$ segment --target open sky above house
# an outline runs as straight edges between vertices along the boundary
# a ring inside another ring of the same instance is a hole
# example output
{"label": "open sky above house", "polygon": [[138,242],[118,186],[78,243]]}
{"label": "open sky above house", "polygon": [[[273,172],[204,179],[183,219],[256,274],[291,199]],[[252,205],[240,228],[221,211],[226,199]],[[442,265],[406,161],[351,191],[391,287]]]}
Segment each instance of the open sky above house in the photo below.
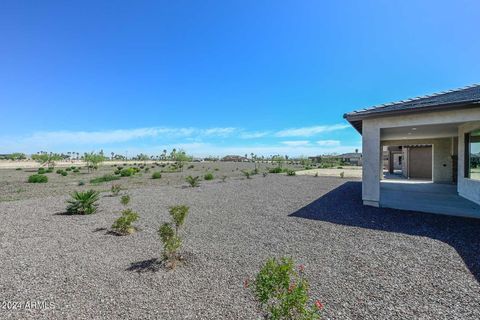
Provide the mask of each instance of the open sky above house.
{"label": "open sky above house", "polygon": [[297,1],[84,1],[75,3],[62,1],[1,1],[0,6],[0,112],[3,121],[0,127],[0,152],[75,151],[79,152],[103,149],[107,152],[160,154],[163,149],[182,148],[195,155],[217,155],[255,153],[259,155],[283,154],[298,155],[350,152],[361,147],[361,136],[341,118],[344,113],[365,107],[478,83],[480,46],[474,35],[480,26],[480,3],[474,0],[448,1],[345,1],[341,2]]}

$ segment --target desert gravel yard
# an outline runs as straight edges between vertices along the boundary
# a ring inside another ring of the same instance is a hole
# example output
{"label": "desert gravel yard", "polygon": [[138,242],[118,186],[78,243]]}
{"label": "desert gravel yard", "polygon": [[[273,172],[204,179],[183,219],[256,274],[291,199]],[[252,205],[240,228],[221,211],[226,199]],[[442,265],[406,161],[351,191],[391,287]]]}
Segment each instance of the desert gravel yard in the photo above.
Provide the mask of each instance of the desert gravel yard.
{"label": "desert gravel yard", "polygon": [[[141,215],[137,225],[141,230],[133,235],[121,237],[109,234],[107,230],[122,209],[119,199],[104,192],[100,201],[100,212],[89,216],[64,216],[66,195],[0,202],[1,225],[0,275],[1,319],[235,319],[259,319],[259,314],[249,291],[243,287],[244,278],[253,277],[268,257],[286,255],[305,265],[305,271],[311,285],[311,295],[325,303],[324,319],[480,319],[480,221],[394,210],[363,207],[360,200],[361,187],[359,182],[332,177],[270,175],[264,178],[260,175],[247,179],[239,177],[228,179],[223,183],[218,180],[203,182],[199,188],[190,188],[180,185],[153,185],[127,190],[132,199],[131,207]],[[162,247],[157,235],[158,225],[168,220],[168,206],[186,203],[191,209],[186,221],[184,254],[187,263],[169,272],[155,261],[161,256]],[[26,301],[41,301],[50,304],[48,309],[10,309],[5,302],[22,303]]]}

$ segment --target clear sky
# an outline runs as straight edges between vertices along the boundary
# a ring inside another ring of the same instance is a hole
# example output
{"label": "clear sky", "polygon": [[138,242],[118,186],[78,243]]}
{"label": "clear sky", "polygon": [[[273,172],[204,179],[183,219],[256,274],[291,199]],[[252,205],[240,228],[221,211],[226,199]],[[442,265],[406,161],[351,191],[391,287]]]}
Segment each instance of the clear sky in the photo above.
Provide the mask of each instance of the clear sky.
{"label": "clear sky", "polygon": [[361,147],[361,136],[342,119],[345,112],[373,105],[464,86],[480,82],[480,1],[405,0],[401,1],[280,1],[243,0],[233,1],[0,1],[0,7],[0,152],[75,151],[97,151],[159,154],[163,149],[180,148],[197,155],[250,154],[269,155],[273,154],[306,155],[351,151]]}

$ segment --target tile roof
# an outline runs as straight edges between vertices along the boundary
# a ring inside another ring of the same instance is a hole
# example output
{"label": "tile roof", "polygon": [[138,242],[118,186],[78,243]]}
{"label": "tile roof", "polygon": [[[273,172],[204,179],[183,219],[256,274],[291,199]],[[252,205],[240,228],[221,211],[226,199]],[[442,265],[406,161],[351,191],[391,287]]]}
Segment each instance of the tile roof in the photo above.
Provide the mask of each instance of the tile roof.
{"label": "tile roof", "polygon": [[360,117],[367,117],[378,115],[385,113],[408,111],[419,111],[424,108],[444,106],[452,105],[480,103],[480,84],[476,84],[465,87],[418,97],[380,105],[375,106],[351,112],[344,115],[345,119]]}

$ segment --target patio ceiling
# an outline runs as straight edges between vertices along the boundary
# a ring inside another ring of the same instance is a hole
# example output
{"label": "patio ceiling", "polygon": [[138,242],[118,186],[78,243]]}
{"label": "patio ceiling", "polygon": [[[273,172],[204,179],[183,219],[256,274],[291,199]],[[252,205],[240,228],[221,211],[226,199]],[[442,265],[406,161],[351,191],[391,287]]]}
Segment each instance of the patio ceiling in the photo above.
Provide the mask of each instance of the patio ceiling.
{"label": "patio ceiling", "polygon": [[381,141],[390,140],[399,140],[422,139],[442,138],[449,137],[454,137],[458,136],[458,127],[462,123],[452,123],[448,124],[432,125],[412,126],[404,127],[387,128],[381,129]]}

